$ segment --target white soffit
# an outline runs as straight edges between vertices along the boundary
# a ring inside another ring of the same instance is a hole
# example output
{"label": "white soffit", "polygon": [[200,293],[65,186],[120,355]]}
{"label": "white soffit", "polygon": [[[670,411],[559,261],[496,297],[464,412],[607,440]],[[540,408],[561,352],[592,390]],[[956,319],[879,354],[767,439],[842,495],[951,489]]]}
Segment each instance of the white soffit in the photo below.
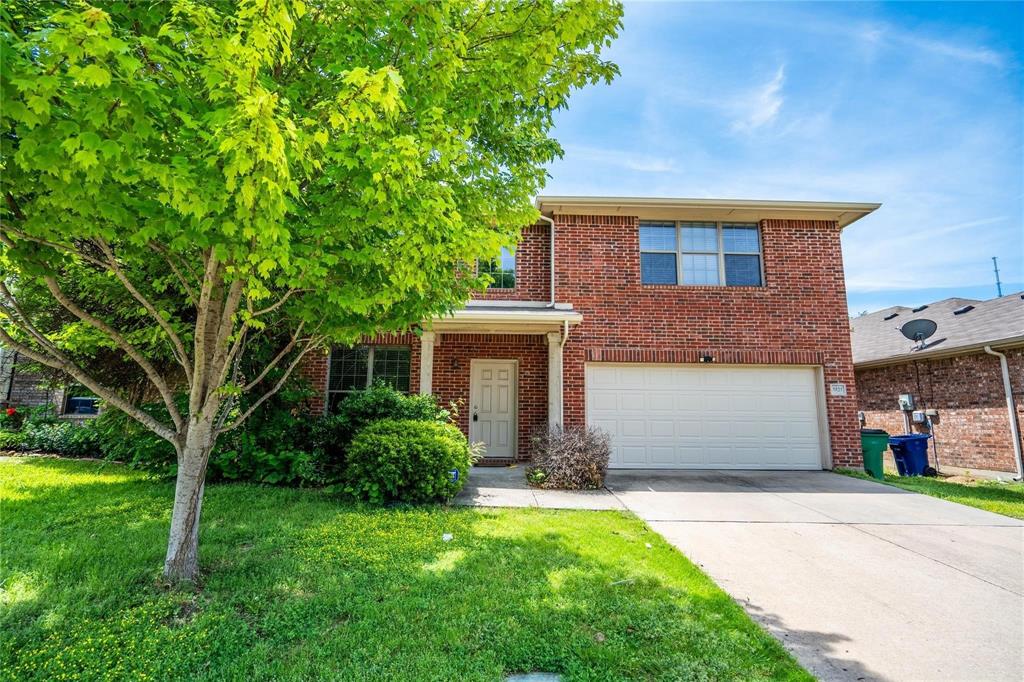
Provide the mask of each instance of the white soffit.
{"label": "white soffit", "polygon": [[836,221],[842,228],[880,208],[880,203],[824,202],[759,200],[624,197],[544,196],[536,198],[536,206],[543,214],[618,215],[638,216],[643,219],[708,220],[751,222],[768,218],[779,218]]}

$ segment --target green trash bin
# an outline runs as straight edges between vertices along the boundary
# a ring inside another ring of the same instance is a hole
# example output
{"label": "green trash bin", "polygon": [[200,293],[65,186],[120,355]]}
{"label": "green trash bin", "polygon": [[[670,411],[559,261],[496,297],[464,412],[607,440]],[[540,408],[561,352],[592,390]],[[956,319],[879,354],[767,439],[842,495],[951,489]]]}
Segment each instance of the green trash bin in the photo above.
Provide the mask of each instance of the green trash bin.
{"label": "green trash bin", "polygon": [[864,468],[867,473],[879,480],[884,479],[883,464],[883,454],[889,446],[889,434],[881,429],[861,429],[861,439]]}

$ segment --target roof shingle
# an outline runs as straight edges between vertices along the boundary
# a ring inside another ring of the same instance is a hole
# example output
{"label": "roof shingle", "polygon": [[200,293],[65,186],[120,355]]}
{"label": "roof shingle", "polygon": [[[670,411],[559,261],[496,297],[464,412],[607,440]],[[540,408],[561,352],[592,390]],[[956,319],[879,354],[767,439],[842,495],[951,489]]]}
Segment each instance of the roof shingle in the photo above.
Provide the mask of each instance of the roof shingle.
{"label": "roof shingle", "polygon": [[[950,298],[913,309],[901,306],[896,306],[851,319],[851,334],[854,364],[859,365],[945,354],[961,349],[965,350],[985,345],[1017,340],[1024,342],[1024,293],[1019,292],[985,301],[960,298]],[[913,319],[930,319],[937,323],[937,330],[920,350],[916,349],[917,344],[901,335],[900,327]]]}

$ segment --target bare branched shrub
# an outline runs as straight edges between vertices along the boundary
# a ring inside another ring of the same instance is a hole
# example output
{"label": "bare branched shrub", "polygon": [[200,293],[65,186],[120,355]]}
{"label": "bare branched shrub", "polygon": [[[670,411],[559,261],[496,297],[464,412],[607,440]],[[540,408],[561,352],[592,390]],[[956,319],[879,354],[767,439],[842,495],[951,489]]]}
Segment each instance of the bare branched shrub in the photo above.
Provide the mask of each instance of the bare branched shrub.
{"label": "bare branched shrub", "polygon": [[531,439],[532,449],[532,459],[527,471],[528,481],[534,486],[546,488],[571,489],[594,489],[602,487],[610,455],[610,438],[606,433],[595,427],[552,427],[538,430]]}

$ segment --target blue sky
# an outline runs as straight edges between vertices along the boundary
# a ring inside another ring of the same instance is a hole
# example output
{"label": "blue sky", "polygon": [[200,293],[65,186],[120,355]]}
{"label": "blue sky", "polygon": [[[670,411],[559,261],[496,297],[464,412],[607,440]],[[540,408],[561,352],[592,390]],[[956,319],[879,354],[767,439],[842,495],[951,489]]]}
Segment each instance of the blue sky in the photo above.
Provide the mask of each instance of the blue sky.
{"label": "blue sky", "polygon": [[1024,3],[627,3],[623,30],[608,56],[619,64],[622,74],[611,86],[593,86],[578,93],[557,119],[555,134],[567,153],[551,167],[546,194],[579,194],[882,202],[883,208],[844,231],[843,246],[851,314],[898,304],[919,304],[950,296],[995,297],[991,256],[998,256],[1005,293],[1024,289],[1024,71]]}

